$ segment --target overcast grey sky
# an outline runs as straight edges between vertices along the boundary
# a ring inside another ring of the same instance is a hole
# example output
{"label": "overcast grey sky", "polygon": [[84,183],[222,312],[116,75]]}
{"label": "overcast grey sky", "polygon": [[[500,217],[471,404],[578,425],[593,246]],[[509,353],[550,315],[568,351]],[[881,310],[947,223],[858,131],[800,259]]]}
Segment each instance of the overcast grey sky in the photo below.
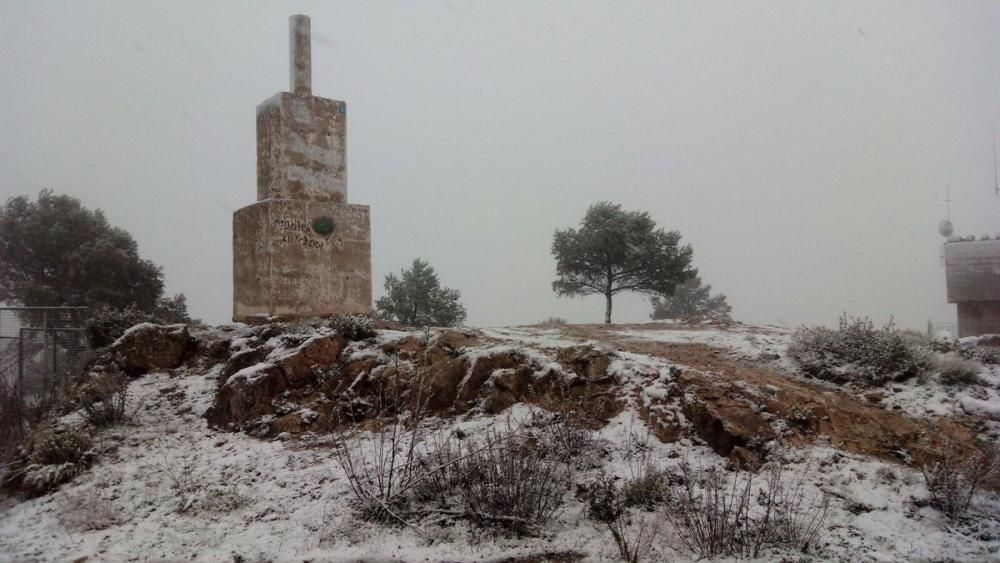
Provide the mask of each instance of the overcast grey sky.
{"label": "overcast grey sky", "polygon": [[[375,293],[381,295],[383,277],[421,256],[431,262],[446,285],[460,289],[473,326],[529,323],[557,315],[578,323],[602,320],[602,298],[557,299],[550,290],[555,268],[549,249],[554,229],[577,225],[588,205],[603,199],[650,212],[661,226],[682,231],[705,281],[726,294],[740,320],[783,324],[834,323],[841,310],[922,329],[927,319],[953,320],[955,307],[946,304],[937,222],[945,216],[945,187],[951,185],[953,220],[960,235],[1000,231],[1000,200],[993,195],[992,127],[1000,124],[1000,2],[981,1],[485,2],[0,1],[0,197],[36,193],[44,187],[76,196],[134,235],[144,256],[163,266],[169,293],[185,292],[193,314],[213,323],[231,316],[231,211],[255,201],[255,105],[288,86],[287,16],[298,12],[313,17],[313,93],[348,103],[349,199],[372,207]],[[615,321],[642,321],[649,315],[645,297],[618,297]]]}

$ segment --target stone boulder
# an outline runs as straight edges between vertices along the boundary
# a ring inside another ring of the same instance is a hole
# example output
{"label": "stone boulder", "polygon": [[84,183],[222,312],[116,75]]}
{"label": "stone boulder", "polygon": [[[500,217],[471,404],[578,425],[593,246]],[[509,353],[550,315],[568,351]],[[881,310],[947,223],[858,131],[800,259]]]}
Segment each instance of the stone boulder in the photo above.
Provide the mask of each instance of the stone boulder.
{"label": "stone boulder", "polygon": [[139,375],[158,370],[173,369],[179,367],[193,350],[195,344],[186,325],[181,324],[167,325],[157,325],[149,323],[142,323],[127,330],[111,347],[111,352],[126,372],[131,375]]}
{"label": "stone boulder", "polygon": [[214,403],[204,415],[210,424],[224,428],[228,426],[238,428],[253,418],[274,412],[273,401],[283,393],[288,387],[281,369],[276,365],[264,362],[244,369],[231,376],[219,390]]}
{"label": "stone boulder", "polygon": [[310,338],[291,351],[280,354],[271,359],[281,370],[289,387],[300,387],[313,382],[319,370],[328,369],[337,364],[340,353],[346,347],[346,340],[340,335],[328,336],[318,335]]}

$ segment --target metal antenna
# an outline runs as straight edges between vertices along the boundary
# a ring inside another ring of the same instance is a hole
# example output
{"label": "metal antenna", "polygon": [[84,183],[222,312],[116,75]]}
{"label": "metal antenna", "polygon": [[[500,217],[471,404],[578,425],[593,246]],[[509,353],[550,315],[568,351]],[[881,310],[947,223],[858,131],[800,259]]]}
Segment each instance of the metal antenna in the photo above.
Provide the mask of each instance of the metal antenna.
{"label": "metal antenna", "polygon": [[993,154],[994,172],[995,194],[1000,198],[1000,182],[998,182],[997,165],[996,133],[996,127],[994,124],[993,129]]}
{"label": "metal antenna", "polygon": [[947,215],[946,217],[949,222],[950,220],[950,183],[946,188],[946,197]]}

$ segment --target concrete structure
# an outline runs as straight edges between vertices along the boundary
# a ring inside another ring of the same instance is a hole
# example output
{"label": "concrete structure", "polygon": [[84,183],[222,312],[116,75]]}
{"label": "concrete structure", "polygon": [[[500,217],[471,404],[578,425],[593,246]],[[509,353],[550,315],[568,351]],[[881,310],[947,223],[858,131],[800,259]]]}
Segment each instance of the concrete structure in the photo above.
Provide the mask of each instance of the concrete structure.
{"label": "concrete structure", "polygon": [[347,203],[346,137],[346,103],[311,95],[310,18],[298,15],[290,18],[290,88],[261,103],[257,108],[257,202],[235,212],[233,222],[233,319],[244,322],[328,316],[341,313],[370,314],[372,305],[369,207]]}
{"label": "concrete structure", "polygon": [[944,250],[948,302],[957,304],[958,314],[958,331],[960,337],[988,334],[1000,334],[1000,236],[990,239],[986,237],[976,240],[972,237],[961,238],[951,236],[945,245]]}

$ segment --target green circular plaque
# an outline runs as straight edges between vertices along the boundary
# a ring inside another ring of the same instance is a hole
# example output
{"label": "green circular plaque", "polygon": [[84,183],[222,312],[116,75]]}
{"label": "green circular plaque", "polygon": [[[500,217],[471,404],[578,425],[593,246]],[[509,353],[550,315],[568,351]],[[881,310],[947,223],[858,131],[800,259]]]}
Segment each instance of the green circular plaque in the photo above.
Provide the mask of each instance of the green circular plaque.
{"label": "green circular plaque", "polygon": [[319,217],[313,220],[312,225],[312,230],[319,235],[328,235],[332,233],[334,229],[334,223],[331,218],[324,216],[323,217]]}

